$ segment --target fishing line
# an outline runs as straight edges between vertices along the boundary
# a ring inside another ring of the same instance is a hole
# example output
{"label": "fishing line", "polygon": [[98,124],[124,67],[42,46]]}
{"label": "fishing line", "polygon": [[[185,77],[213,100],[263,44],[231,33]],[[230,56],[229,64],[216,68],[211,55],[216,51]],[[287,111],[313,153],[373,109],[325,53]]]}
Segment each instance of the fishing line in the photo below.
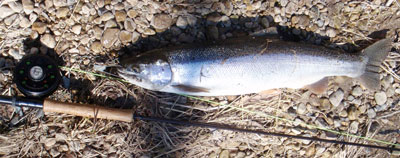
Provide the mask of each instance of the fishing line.
{"label": "fishing line", "polygon": [[[270,118],[282,121],[291,123],[295,123],[295,121],[268,114],[261,112],[257,112],[234,106],[227,104],[220,103],[209,100],[204,99],[199,97],[191,96],[183,94],[179,94],[179,95],[205,102],[214,104],[244,112],[267,118]],[[400,144],[390,142],[372,138],[363,136],[359,136],[354,134],[351,134],[346,132],[342,132],[331,129],[326,128],[301,122],[300,125],[306,126],[307,128],[312,129],[316,129],[329,132],[336,134],[350,137],[357,138],[369,141],[376,142],[388,145],[400,147]],[[67,67],[63,66],[59,66],[61,69],[73,71],[80,73],[89,74],[95,76],[112,80],[115,80],[130,84],[128,81],[120,78],[108,76],[93,72],[86,71],[84,70]],[[174,124],[178,124],[180,123],[176,123]],[[342,144],[344,143],[340,143],[338,144]],[[308,138],[310,137],[305,137]],[[350,145],[352,144],[347,144]]]}

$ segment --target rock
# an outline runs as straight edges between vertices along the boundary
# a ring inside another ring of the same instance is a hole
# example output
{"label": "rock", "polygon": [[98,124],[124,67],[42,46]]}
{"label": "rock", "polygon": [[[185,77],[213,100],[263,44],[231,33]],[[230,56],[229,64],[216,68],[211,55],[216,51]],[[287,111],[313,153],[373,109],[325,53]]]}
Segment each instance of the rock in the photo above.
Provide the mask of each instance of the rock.
{"label": "rock", "polygon": [[21,55],[19,51],[14,49],[10,49],[8,52],[8,54],[14,58],[14,59],[18,60],[22,58],[24,56],[22,55]]}
{"label": "rock", "polygon": [[353,133],[357,133],[359,124],[357,121],[352,121],[352,123],[351,123],[349,128],[349,132],[355,134]]}
{"label": "rock", "polygon": [[372,108],[368,109],[367,112],[368,118],[370,118],[371,119],[376,117],[376,113],[374,109]]}
{"label": "rock", "polygon": [[354,88],[351,93],[352,95],[357,97],[362,95],[363,93],[363,91],[361,87],[358,86]]}
{"label": "rock", "polygon": [[101,42],[103,46],[103,47],[107,48],[111,48],[118,39],[118,37],[120,30],[118,29],[106,29],[103,34],[102,39],[101,37]]}
{"label": "rock", "polygon": [[[5,24],[8,26],[14,23],[18,16],[17,14],[14,14],[4,19],[3,23],[4,21],[4,25]],[[20,21],[17,21],[17,25],[19,22]]]}
{"label": "rock", "polygon": [[134,43],[139,40],[140,36],[140,34],[136,32],[133,32],[132,35],[132,43]]}
{"label": "rock", "polygon": [[315,124],[319,126],[319,127],[328,128],[329,127],[325,120],[321,118],[318,118],[315,122]]}
{"label": "rock", "polygon": [[96,39],[101,39],[103,32],[103,31],[100,27],[96,26],[93,28],[93,33]]}
{"label": "rock", "polygon": [[298,17],[298,24],[300,27],[304,27],[303,28],[308,26],[310,22],[310,21],[309,17],[305,15],[302,15]]}
{"label": "rock", "polygon": [[36,31],[31,31],[30,38],[33,39],[37,39],[39,35]]}
{"label": "rock", "polygon": [[180,42],[187,43],[191,43],[195,40],[194,37],[191,36],[184,33],[183,33],[179,35],[178,40]]}
{"label": "rock", "polygon": [[275,23],[283,22],[281,21],[283,20],[282,17],[279,15],[275,15],[274,18]]}
{"label": "rock", "polygon": [[106,21],[110,20],[114,18],[114,16],[111,12],[108,12],[104,13],[104,14],[100,16],[100,20],[104,22],[105,21]]}
{"label": "rock", "polygon": [[289,2],[287,5],[286,10],[286,14],[292,14],[296,13],[296,12],[298,8],[297,4],[296,4],[293,2]]}
{"label": "rock", "polygon": [[386,103],[387,99],[387,97],[385,93],[383,92],[377,92],[379,93],[375,93],[375,100],[378,105],[382,105]]}
{"label": "rock", "polygon": [[138,14],[138,12],[136,10],[132,9],[127,12],[128,17],[133,18],[135,18]]}
{"label": "rock", "polygon": [[53,0],[45,0],[44,2],[46,10],[47,9],[53,7],[54,3],[53,5]]}
{"label": "rock", "polygon": [[61,7],[67,6],[68,5],[66,0],[53,0],[53,3],[56,8]]}
{"label": "rock", "polygon": [[28,18],[27,18],[23,16],[21,16],[20,19],[20,24],[19,22],[20,27],[25,28],[27,28],[31,26],[31,23]]}
{"label": "rock", "polygon": [[22,11],[23,9],[23,7],[21,3],[17,2],[9,2],[8,5],[14,12],[18,13]]}
{"label": "rock", "polygon": [[396,89],[395,90],[394,92],[397,94],[400,94],[400,88]]}
{"label": "rock", "polygon": [[229,158],[230,156],[229,157],[229,153],[230,155],[229,150],[224,150],[220,153],[219,158]]}
{"label": "rock", "polygon": [[331,100],[326,99],[322,99],[321,102],[321,106],[319,107],[321,110],[325,110],[326,111],[331,109],[332,105],[330,101]]}
{"label": "rock", "polygon": [[126,12],[124,11],[115,11],[115,17],[117,22],[121,22],[125,21],[125,20],[127,16]]}
{"label": "rock", "polygon": [[69,19],[69,18],[65,20],[65,22],[68,26],[72,26],[75,25],[75,21],[73,19]]}
{"label": "rock", "polygon": [[344,97],[344,92],[340,89],[337,90],[337,91],[330,95],[329,100],[334,107],[336,107],[340,104]]}
{"label": "rock", "polygon": [[288,4],[288,0],[280,0],[279,2],[282,7],[284,7]]}
{"label": "rock", "polygon": [[142,33],[145,35],[155,35],[156,33],[153,29],[147,28],[148,29],[144,29]]}
{"label": "rock", "polygon": [[301,30],[294,28],[293,27],[292,32],[294,35],[300,35],[301,31]]}
{"label": "rock", "polygon": [[47,138],[44,143],[45,147],[48,149],[52,148],[56,143],[56,139],[54,138]]}
{"label": "rock", "polygon": [[118,26],[116,22],[114,21],[116,20],[109,20],[105,23],[104,27],[105,29],[108,28],[113,28]]}
{"label": "rock", "polygon": [[81,14],[86,15],[90,15],[90,9],[87,5],[83,5],[81,10]]}
{"label": "rock", "polygon": [[176,23],[176,26],[182,29],[186,29],[186,28],[188,24],[187,20],[185,20],[187,19],[181,16],[179,16]]}
{"label": "rock", "polygon": [[307,110],[307,108],[305,104],[303,103],[301,104],[297,107],[297,113],[301,115],[302,115],[306,114]]}
{"label": "rock", "polygon": [[381,104],[383,105],[379,105],[375,106],[375,111],[377,112],[384,111],[388,108],[388,104]]}
{"label": "rock", "polygon": [[64,18],[68,15],[69,11],[70,10],[66,7],[61,8],[57,9],[57,10],[56,14],[57,18]]}
{"label": "rock", "polygon": [[10,7],[4,5],[0,7],[0,18],[2,19],[7,17],[15,13]]}
{"label": "rock", "polygon": [[348,112],[348,119],[351,120],[358,120],[359,118],[360,113],[358,109],[354,106],[350,106],[352,107],[349,107]]}
{"label": "rock", "polygon": [[223,2],[222,0],[223,6],[221,9],[221,13],[226,14],[224,15],[230,16],[232,14],[233,10],[233,5],[231,1],[229,0],[224,0]]}
{"label": "rock", "polygon": [[56,157],[60,155],[60,152],[55,149],[56,148],[51,148],[50,150],[50,154],[52,157]]}
{"label": "rock", "polygon": [[34,22],[32,25],[32,30],[36,31],[40,34],[42,34],[46,31],[47,27],[47,24],[40,22]]}
{"label": "rock", "polygon": [[264,28],[268,28],[270,25],[269,20],[265,17],[263,17],[260,22],[261,22],[261,24]]}
{"label": "rock", "polygon": [[207,36],[209,39],[213,39],[214,40],[218,39],[219,35],[219,31],[217,27],[215,26],[210,26],[208,27],[207,28]]}
{"label": "rock", "polygon": [[151,24],[155,29],[164,30],[168,28],[172,25],[172,21],[173,19],[167,14],[158,14],[154,16],[151,22]]}
{"label": "rock", "polygon": [[128,18],[126,20],[125,18],[124,26],[125,30],[133,32],[134,30],[135,32],[136,26],[136,25],[132,19]]}
{"label": "rock", "polygon": [[79,35],[81,31],[82,26],[80,25],[74,25],[71,29],[71,31],[77,35]]}
{"label": "rock", "polygon": [[240,152],[239,151],[235,157],[236,158],[244,158],[246,155],[246,153],[241,151]]}
{"label": "rock", "polygon": [[316,152],[316,150],[315,145],[313,145],[311,146],[306,148],[306,157],[314,157],[314,156]]}
{"label": "rock", "polygon": [[127,0],[128,3],[132,6],[136,6],[138,4],[138,0]]}
{"label": "rock", "polygon": [[102,50],[102,46],[101,42],[97,41],[93,42],[91,46],[91,50],[96,53],[100,53]]}
{"label": "rock", "polygon": [[[358,109],[362,115],[364,113],[367,111],[367,106],[368,105],[364,104],[360,106],[359,107]],[[357,105],[361,105],[359,104],[354,104]],[[361,101],[360,100],[360,102],[361,102]]]}
{"label": "rock", "polygon": [[209,14],[207,17],[207,24],[210,25],[215,25],[219,22],[221,21],[222,16],[218,13],[214,13],[216,12]]}
{"label": "rock", "polygon": [[132,41],[132,33],[127,31],[121,31],[119,34],[119,38],[122,43],[128,43]]}
{"label": "rock", "polygon": [[193,15],[190,14],[186,16],[186,18],[188,25],[192,26],[192,27],[196,25],[197,21],[197,18]]}
{"label": "rock", "polygon": [[28,15],[32,13],[34,8],[34,3],[30,0],[22,0],[22,4],[24,12]]}
{"label": "rock", "polygon": [[327,36],[333,38],[331,37],[335,37],[337,33],[336,32],[334,29],[330,28],[328,30],[327,28],[326,34]]}
{"label": "rock", "polygon": [[40,40],[42,44],[43,44],[49,48],[54,48],[56,46],[56,42],[54,38],[51,34],[46,34],[42,36]]}

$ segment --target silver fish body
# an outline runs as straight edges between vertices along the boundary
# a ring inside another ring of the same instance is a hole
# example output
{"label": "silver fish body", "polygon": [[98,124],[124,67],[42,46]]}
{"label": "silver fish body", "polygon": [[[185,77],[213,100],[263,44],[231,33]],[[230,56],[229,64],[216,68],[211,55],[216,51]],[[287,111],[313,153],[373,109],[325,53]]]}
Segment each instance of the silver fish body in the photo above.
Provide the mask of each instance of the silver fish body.
{"label": "silver fish body", "polygon": [[[376,48],[369,48],[381,54],[376,57],[376,53],[366,53],[350,54],[324,47],[306,44],[259,38],[245,38],[243,39],[235,39],[215,43],[190,45],[178,47],[153,50],[133,58],[126,60],[119,72],[120,76],[132,83],[147,89],[165,92],[202,96],[240,95],[240,94],[257,93],[266,90],[277,88],[300,88],[315,83],[328,76],[347,76],[353,78],[362,78],[367,69],[372,73],[364,77],[364,82],[380,82],[375,80],[377,72],[376,67],[387,54],[389,40],[385,41],[380,41],[381,44],[374,44],[382,50],[376,50]],[[376,83],[372,83],[369,86],[375,89]],[[380,58],[375,61],[370,58]],[[373,80],[365,81],[372,78]]]}

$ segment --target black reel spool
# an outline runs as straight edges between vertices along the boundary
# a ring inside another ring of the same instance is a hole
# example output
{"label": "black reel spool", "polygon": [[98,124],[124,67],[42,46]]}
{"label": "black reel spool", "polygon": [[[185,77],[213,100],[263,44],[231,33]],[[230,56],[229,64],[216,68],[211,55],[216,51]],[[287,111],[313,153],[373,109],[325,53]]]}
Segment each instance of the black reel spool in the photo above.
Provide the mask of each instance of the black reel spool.
{"label": "black reel spool", "polygon": [[16,83],[17,87],[24,95],[28,97],[39,98],[44,98],[50,95],[57,89],[61,79],[60,71],[57,64],[54,59],[50,58],[49,56],[37,54],[33,54],[24,57],[16,66],[14,72],[14,82]]}

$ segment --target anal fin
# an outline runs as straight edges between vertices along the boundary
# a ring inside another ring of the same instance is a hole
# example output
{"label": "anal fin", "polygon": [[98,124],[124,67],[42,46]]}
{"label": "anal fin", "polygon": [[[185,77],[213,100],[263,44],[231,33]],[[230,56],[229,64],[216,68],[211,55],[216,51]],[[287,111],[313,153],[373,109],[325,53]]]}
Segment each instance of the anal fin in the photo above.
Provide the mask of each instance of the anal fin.
{"label": "anal fin", "polygon": [[177,85],[172,85],[173,87],[185,92],[209,92],[209,89],[201,87],[186,85],[181,84]]}
{"label": "anal fin", "polygon": [[328,77],[324,77],[324,78],[312,84],[306,86],[304,87],[308,89],[312,92],[316,94],[321,94],[325,92],[328,88],[329,81]]}

